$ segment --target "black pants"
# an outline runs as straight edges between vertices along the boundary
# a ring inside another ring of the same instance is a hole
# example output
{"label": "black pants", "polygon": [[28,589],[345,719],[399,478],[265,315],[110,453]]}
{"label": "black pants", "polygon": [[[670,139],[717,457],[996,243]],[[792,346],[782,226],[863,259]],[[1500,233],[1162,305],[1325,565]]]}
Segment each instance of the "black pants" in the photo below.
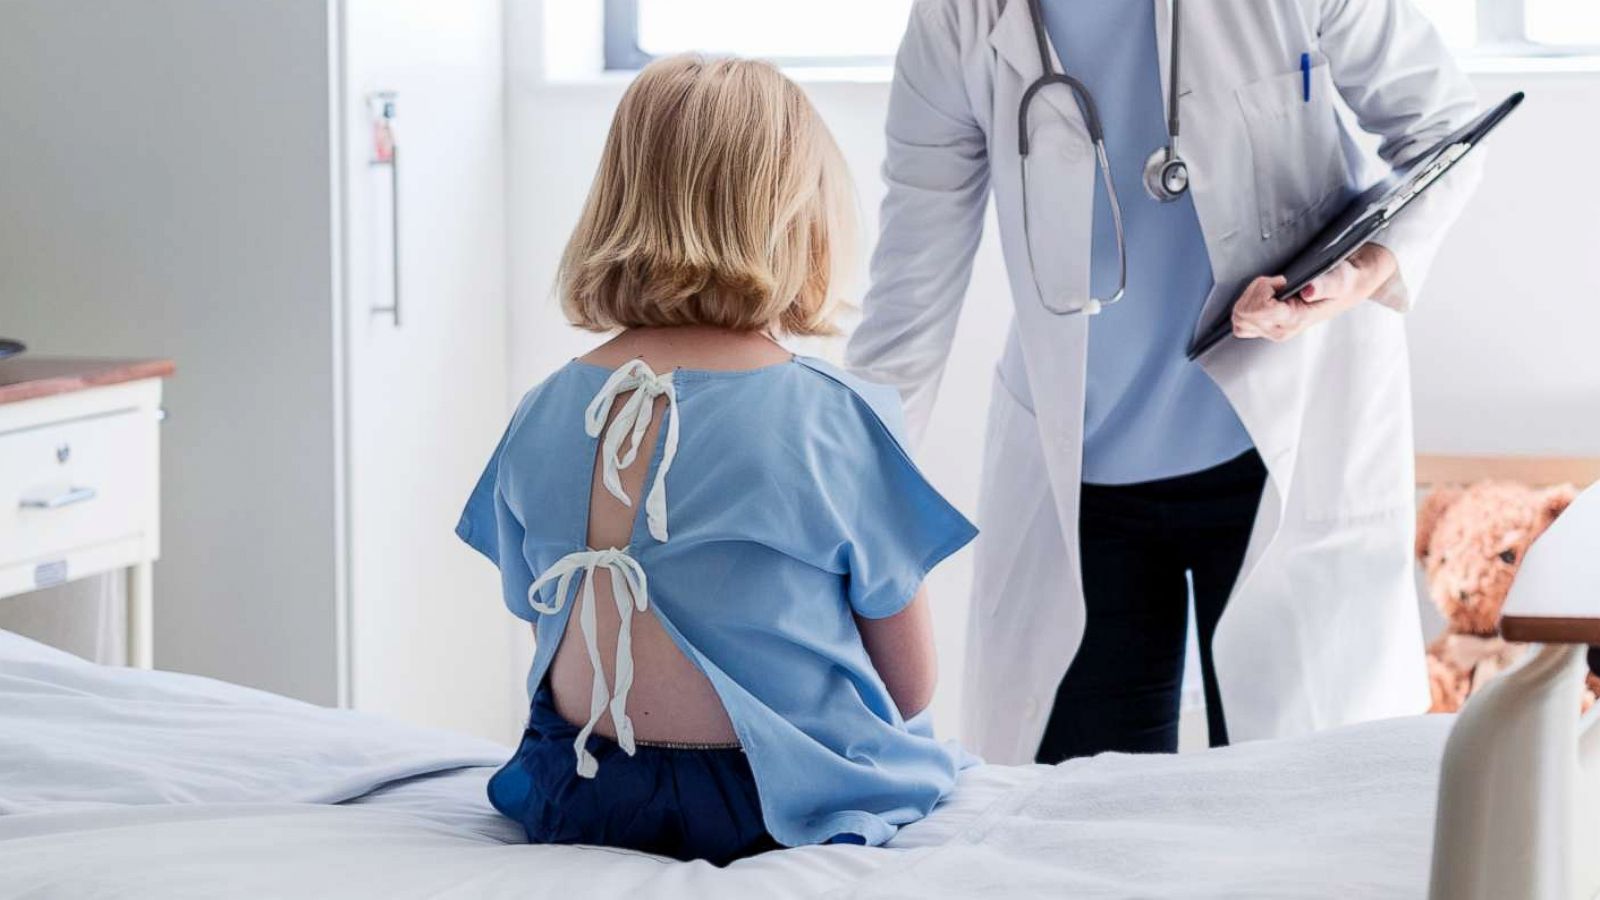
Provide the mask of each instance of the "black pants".
{"label": "black pants", "polygon": [[1102,752],[1172,752],[1176,751],[1188,623],[1189,581],[1192,577],[1210,741],[1216,747],[1228,742],[1211,655],[1211,640],[1241,565],[1267,472],[1253,449],[1230,461],[1191,475],[1129,485],[1083,485],[1080,504],[1080,540],[1086,615],[1084,639],[1060,686],[1036,759],[1046,764]]}

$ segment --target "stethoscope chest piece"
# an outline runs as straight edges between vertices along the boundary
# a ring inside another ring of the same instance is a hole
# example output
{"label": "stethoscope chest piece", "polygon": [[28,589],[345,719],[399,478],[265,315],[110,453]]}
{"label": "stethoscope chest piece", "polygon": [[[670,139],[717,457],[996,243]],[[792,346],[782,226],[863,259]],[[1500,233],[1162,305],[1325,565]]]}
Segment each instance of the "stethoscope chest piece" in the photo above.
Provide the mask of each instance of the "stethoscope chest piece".
{"label": "stethoscope chest piece", "polygon": [[[1082,81],[1055,67],[1043,19],[1042,0],[1027,0],[1042,74],[1025,88],[1019,103],[1017,144],[1021,165],[1022,238],[1028,254],[1028,267],[1040,305],[1051,315],[1094,314],[1123,299],[1127,285],[1127,257],[1121,207],[1111,173],[1099,114],[1091,92]],[[1083,115],[1085,127],[1095,148],[1096,161],[1112,217],[1118,261],[1118,288],[1106,298],[1069,299],[1059,307],[1048,302],[1038,281],[1029,211],[1028,165],[1029,149],[1028,114],[1031,102],[1044,88],[1059,85],[1071,91]],[[1164,203],[1175,202],[1190,190],[1190,171],[1179,153],[1179,88],[1180,8],[1181,0],[1171,0],[1171,24],[1166,145],[1156,149],[1146,161],[1142,183],[1152,198]]]}
{"label": "stethoscope chest piece", "polygon": [[1161,147],[1152,152],[1145,164],[1143,181],[1147,192],[1152,198],[1163,203],[1175,202],[1188,191],[1190,180],[1187,164],[1171,147]]}

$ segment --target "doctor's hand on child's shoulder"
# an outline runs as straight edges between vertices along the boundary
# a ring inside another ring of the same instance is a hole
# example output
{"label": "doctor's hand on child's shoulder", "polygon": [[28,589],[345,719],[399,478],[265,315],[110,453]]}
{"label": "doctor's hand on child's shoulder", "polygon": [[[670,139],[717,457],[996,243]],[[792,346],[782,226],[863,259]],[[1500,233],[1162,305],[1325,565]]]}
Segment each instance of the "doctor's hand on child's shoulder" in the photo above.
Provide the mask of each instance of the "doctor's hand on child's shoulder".
{"label": "doctor's hand on child's shoulder", "polygon": [[1286,301],[1277,301],[1273,294],[1287,282],[1282,276],[1260,276],[1247,286],[1232,308],[1233,336],[1241,338],[1263,338],[1276,342],[1286,341],[1315,325],[1333,318],[1373,296],[1397,271],[1397,261],[1389,249],[1374,243],[1367,243],[1355,251],[1348,259],[1314,280],[1296,296]]}

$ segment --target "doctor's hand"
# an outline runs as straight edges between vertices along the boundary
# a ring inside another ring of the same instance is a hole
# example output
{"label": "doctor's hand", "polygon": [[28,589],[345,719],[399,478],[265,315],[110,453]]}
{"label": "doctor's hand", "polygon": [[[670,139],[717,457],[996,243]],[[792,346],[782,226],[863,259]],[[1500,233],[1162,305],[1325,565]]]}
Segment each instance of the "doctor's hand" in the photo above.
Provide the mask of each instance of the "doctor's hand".
{"label": "doctor's hand", "polygon": [[1326,321],[1371,298],[1397,271],[1397,261],[1388,248],[1370,242],[1359,248],[1345,261],[1312,281],[1298,295],[1285,301],[1275,300],[1273,294],[1287,283],[1282,276],[1260,276],[1249,284],[1234,305],[1232,314],[1233,334],[1240,338],[1263,338],[1276,342],[1286,341],[1314,325]]}

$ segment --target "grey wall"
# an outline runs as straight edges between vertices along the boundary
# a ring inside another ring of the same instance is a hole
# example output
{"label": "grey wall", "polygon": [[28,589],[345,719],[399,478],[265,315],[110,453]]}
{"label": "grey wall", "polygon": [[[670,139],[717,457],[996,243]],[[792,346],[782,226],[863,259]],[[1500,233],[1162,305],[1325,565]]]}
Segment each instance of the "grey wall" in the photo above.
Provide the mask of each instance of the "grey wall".
{"label": "grey wall", "polygon": [[[272,3],[79,0],[6,0],[0,4],[0,334],[22,338],[39,354],[171,356],[179,371],[168,383],[163,451],[163,559],[155,571],[155,658],[158,666],[207,674],[327,703],[335,701],[335,418],[328,10],[324,0],[276,0]],[[273,498],[272,516],[258,515],[262,497]],[[249,588],[254,602],[232,596],[234,587]]]}
{"label": "grey wall", "polygon": [[90,577],[0,600],[0,629],[14,632],[92,661],[107,665],[126,664],[126,579],[113,572]]}

